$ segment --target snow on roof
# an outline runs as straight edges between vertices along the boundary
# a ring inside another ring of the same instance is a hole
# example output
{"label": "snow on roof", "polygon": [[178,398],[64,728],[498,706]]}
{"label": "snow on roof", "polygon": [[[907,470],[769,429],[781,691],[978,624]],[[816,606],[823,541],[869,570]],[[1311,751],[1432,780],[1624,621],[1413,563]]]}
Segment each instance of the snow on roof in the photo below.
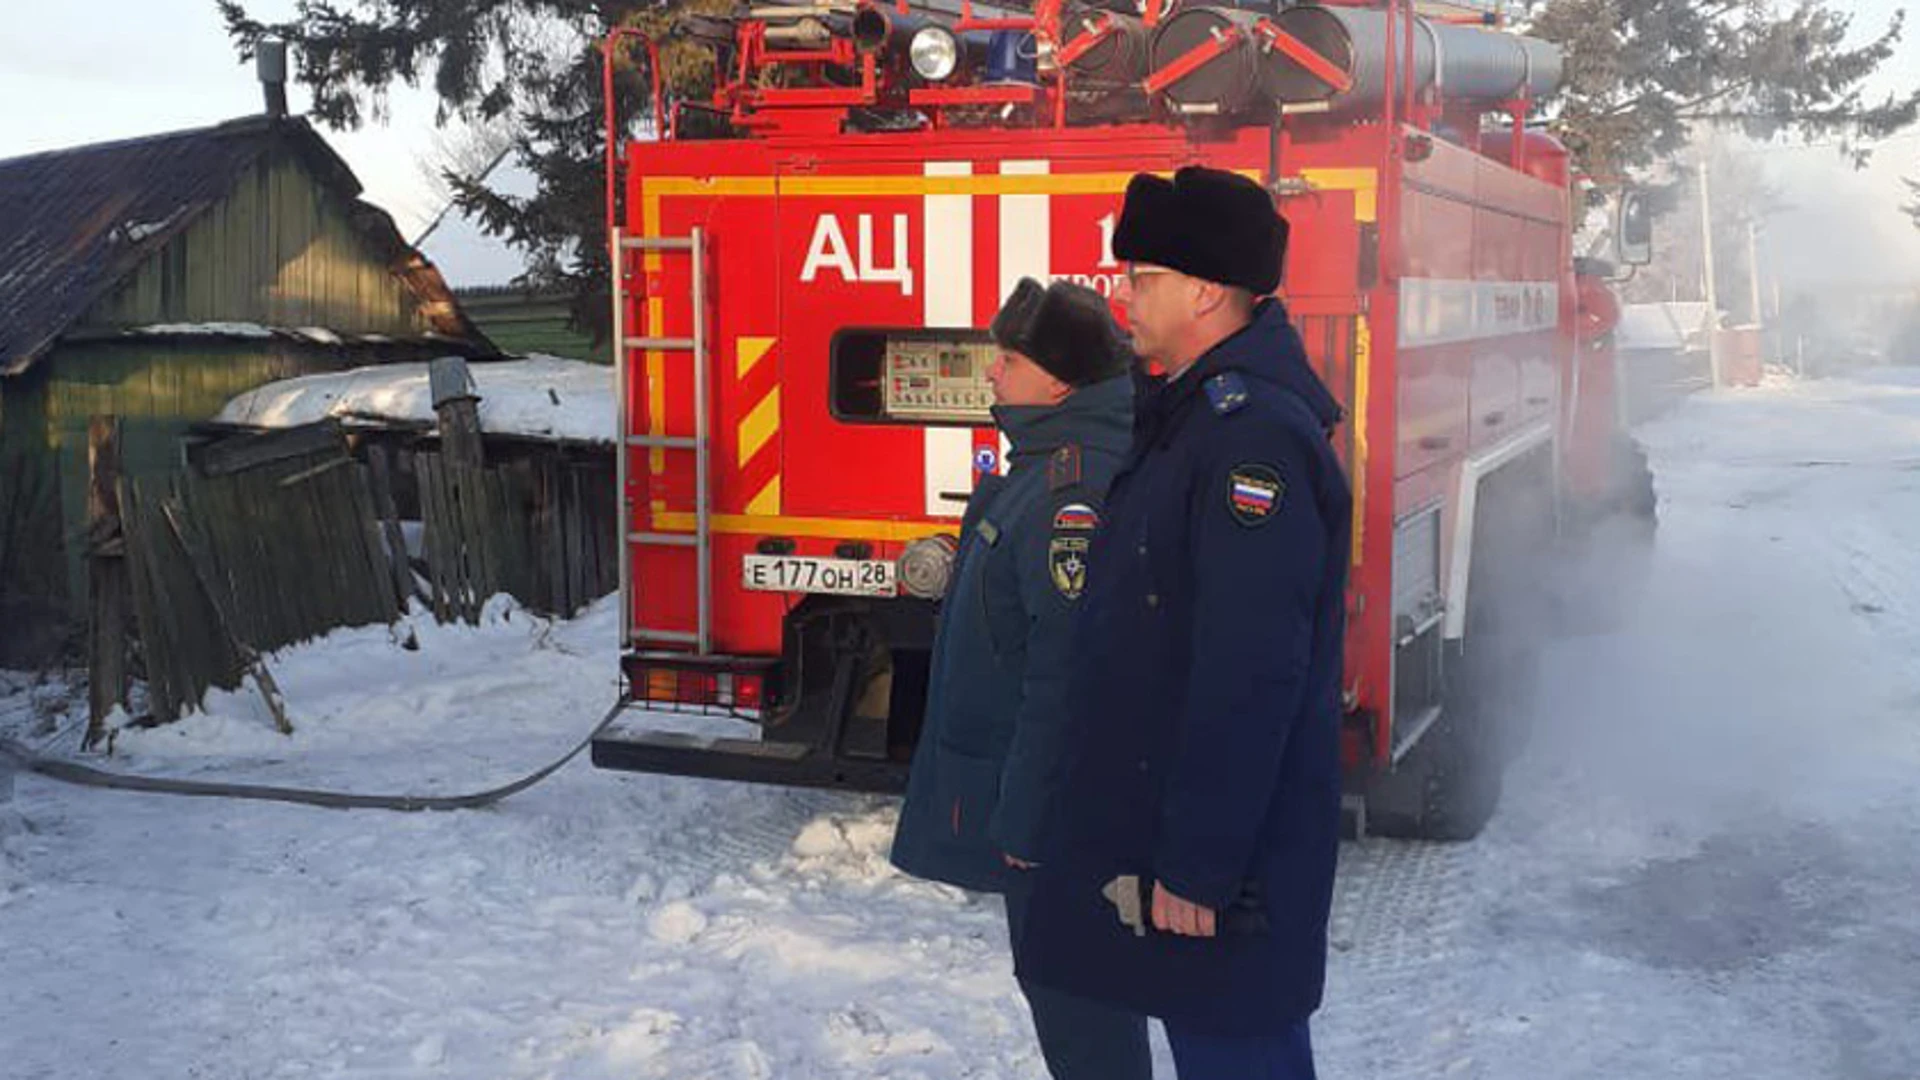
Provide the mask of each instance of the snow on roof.
{"label": "snow on roof", "polygon": [[276,335],[272,329],[256,324],[232,322],[211,322],[207,323],[184,323],[156,324],[130,329],[129,334],[163,336],[216,336],[254,338],[270,338]]}
{"label": "snow on roof", "polygon": [[[199,323],[168,323],[129,327],[118,332],[124,337],[205,337],[259,339],[278,338],[331,346],[393,343],[396,339],[391,336],[377,333],[356,333],[315,326],[268,326],[244,322],[203,322]],[[405,340],[416,341],[446,338],[434,331],[427,331]]]}
{"label": "snow on roof", "polygon": [[[612,444],[615,426],[613,373],[610,367],[567,359],[538,355],[515,361],[469,362],[479,400],[479,421],[484,433],[566,441]],[[427,363],[398,363],[302,377],[272,383],[235,397],[214,420],[218,423],[267,428],[283,428],[316,422],[331,416],[403,422],[435,422]]]}

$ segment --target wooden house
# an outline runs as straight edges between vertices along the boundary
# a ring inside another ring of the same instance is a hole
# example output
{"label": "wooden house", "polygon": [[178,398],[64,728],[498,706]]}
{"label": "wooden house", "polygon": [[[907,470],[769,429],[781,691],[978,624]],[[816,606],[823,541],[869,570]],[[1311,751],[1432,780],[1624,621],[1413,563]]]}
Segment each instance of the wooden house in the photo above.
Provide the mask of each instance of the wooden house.
{"label": "wooden house", "polygon": [[387,213],[365,202],[352,171],[304,120],[271,113],[208,127],[0,161],[0,665],[45,661],[57,653],[85,613],[89,420],[100,414],[119,418],[121,466],[130,477],[176,469],[183,433],[244,390],[292,376],[448,355],[491,356],[498,351],[464,314],[433,265],[405,242]]}

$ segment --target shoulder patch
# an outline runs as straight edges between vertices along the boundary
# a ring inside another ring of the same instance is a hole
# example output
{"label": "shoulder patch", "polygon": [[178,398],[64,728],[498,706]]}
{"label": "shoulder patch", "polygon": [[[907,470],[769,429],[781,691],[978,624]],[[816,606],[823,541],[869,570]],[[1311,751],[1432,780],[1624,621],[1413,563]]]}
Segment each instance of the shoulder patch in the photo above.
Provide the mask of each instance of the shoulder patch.
{"label": "shoulder patch", "polygon": [[1099,514],[1090,504],[1077,502],[1061,506],[1054,516],[1052,526],[1055,532],[1091,531],[1097,529],[1099,522]]}
{"label": "shoulder patch", "polygon": [[1057,592],[1067,600],[1076,600],[1084,590],[1087,573],[1087,557],[1091,541],[1086,535],[1056,534],[1050,539],[1048,554],[1049,575]]}
{"label": "shoulder patch", "polygon": [[1238,372],[1229,370],[1214,376],[1206,381],[1204,388],[1214,411],[1220,415],[1228,415],[1244,407],[1248,400],[1248,391],[1244,381]]}
{"label": "shoulder patch", "polygon": [[1070,443],[1057,448],[1049,460],[1048,469],[1049,489],[1056,491],[1080,483],[1082,478],[1081,448],[1078,444]]}
{"label": "shoulder patch", "polygon": [[1245,527],[1254,527],[1264,524],[1280,507],[1285,496],[1286,484],[1278,468],[1268,463],[1251,462],[1238,465],[1229,470],[1227,493],[1229,511],[1236,522]]}

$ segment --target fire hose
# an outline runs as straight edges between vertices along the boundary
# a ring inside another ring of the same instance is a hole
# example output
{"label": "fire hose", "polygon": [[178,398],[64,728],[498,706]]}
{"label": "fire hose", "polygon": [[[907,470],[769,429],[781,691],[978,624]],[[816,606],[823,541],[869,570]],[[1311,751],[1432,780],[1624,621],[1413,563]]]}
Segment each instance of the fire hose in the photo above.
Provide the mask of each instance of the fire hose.
{"label": "fire hose", "polygon": [[508,783],[477,792],[454,795],[395,795],[363,794],[268,785],[190,780],[116,773],[62,759],[46,757],[0,736],[0,758],[10,759],[20,770],[72,785],[158,794],[281,802],[331,809],[377,809],[406,812],[463,810],[489,806],[537,785],[572,760],[618,717],[628,702],[618,701],[584,738],[555,760]]}

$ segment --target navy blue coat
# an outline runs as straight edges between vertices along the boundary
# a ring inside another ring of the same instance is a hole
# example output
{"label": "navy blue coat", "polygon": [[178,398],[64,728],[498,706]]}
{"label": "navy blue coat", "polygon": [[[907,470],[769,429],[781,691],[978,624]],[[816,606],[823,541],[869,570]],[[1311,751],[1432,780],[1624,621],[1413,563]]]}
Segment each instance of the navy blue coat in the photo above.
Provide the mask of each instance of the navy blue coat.
{"label": "navy blue coat", "polygon": [[982,891],[1003,891],[1007,872],[1002,854],[1035,861],[1043,824],[1061,779],[1073,613],[1086,581],[1087,558],[1104,493],[1126,450],[1131,429],[1133,386],[1122,377],[1078,389],[1057,406],[995,408],[996,419],[1010,443],[1010,472],[980,477],[963,519],[955,568],[936,632],[926,714],[892,851],[894,865],[917,876]]}
{"label": "navy blue coat", "polygon": [[[1070,760],[1025,933],[1014,949],[1022,978],[1220,1034],[1279,1033],[1318,1008],[1324,981],[1326,930],[1337,853],[1341,780],[1338,752],[1346,568],[1350,557],[1351,494],[1328,439],[1341,411],[1310,367],[1281,303],[1266,301],[1249,327],[1215,347],[1176,380],[1142,391],[1132,451],[1112,486],[1079,615]],[[1239,899],[1265,925],[1207,940],[1135,934],[1123,927],[1100,887],[1122,873],[1154,878],[1185,899],[1220,910]]]}

